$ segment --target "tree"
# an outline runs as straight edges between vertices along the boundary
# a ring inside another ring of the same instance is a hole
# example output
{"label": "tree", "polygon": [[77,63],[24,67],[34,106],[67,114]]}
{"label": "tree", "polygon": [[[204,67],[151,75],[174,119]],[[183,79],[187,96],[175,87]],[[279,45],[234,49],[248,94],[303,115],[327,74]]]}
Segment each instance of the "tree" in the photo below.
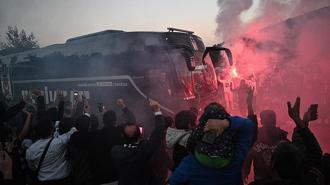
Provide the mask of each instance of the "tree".
{"label": "tree", "polygon": [[6,55],[10,54],[24,51],[36,48],[39,48],[38,40],[35,37],[33,33],[27,34],[23,28],[20,32],[16,26],[14,27],[9,26],[5,36],[6,42],[1,42],[0,45],[0,50],[1,48],[0,54],[2,55]]}

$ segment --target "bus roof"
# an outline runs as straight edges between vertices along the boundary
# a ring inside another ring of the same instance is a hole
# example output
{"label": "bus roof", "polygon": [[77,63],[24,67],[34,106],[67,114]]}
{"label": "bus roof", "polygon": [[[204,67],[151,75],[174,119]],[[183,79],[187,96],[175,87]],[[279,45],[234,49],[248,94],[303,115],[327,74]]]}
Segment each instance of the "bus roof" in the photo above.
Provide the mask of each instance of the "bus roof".
{"label": "bus roof", "polygon": [[[108,49],[112,42],[116,42],[115,47],[112,47],[112,51],[119,50],[118,52],[122,51],[126,47],[131,47],[132,41],[135,38],[143,41],[145,46],[158,45],[165,45],[165,35],[170,34],[187,35],[187,33],[179,32],[163,32],[141,31],[127,32],[120,30],[106,30],[104,31],[98,32],[80,36],[67,39],[65,43],[61,44],[55,44],[36,49],[26,51],[3,56],[0,56],[0,60],[5,63],[9,62],[12,57],[17,57],[16,63],[24,62],[26,56],[33,56],[42,57],[49,54],[59,52],[66,56],[78,54],[79,55],[85,55],[95,53],[102,53],[107,52],[106,49]],[[199,36],[193,35],[195,37],[201,40]]]}

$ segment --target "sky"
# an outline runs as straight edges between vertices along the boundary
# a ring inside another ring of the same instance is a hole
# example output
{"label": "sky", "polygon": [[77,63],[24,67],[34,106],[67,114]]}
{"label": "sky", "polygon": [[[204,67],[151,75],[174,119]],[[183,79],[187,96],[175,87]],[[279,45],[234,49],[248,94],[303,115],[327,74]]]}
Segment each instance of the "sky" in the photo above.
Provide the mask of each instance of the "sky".
{"label": "sky", "polygon": [[24,29],[28,32],[33,32],[38,39],[41,46],[45,46],[57,43],[63,43],[69,38],[100,31],[111,29],[130,31],[167,31],[166,27],[175,27],[194,31],[196,35],[201,37],[206,45],[211,45],[222,42],[220,38],[217,37],[215,33],[217,25],[215,21],[219,8],[218,9],[216,0],[0,0],[0,41],[4,42],[4,36],[8,26],[16,26],[20,29]]}

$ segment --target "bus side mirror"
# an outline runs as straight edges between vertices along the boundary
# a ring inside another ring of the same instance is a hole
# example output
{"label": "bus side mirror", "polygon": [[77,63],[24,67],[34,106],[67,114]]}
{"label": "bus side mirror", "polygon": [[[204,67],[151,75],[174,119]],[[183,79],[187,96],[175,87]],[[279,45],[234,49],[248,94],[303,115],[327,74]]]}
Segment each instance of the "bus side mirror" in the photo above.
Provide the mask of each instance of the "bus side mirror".
{"label": "bus side mirror", "polygon": [[206,47],[206,48],[203,55],[203,64],[205,64],[204,58],[209,54],[209,55],[214,66],[217,67],[223,65],[222,63],[226,62],[227,63],[231,66],[233,65],[232,53],[231,52],[228,48],[225,48],[217,46],[212,46],[214,47]]}

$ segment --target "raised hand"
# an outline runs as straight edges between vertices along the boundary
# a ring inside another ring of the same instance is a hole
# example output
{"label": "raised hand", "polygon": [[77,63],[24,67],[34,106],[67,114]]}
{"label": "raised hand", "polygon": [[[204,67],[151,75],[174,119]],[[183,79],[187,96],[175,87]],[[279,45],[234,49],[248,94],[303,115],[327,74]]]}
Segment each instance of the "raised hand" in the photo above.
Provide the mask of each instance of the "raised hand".
{"label": "raised hand", "polygon": [[32,117],[33,113],[28,111],[26,108],[22,110],[24,114],[25,113],[27,116],[28,117]]}
{"label": "raised hand", "polygon": [[12,167],[13,165],[12,160],[6,151],[0,151],[0,171],[2,172],[4,179],[12,179]]}
{"label": "raised hand", "polygon": [[27,103],[31,103],[32,101],[32,96],[30,90],[29,93],[27,95],[23,96],[23,101]]}
{"label": "raised hand", "polygon": [[32,91],[32,95],[34,95],[38,97],[38,96],[42,96],[42,91],[39,89],[33,89]]}
{"label": "raised hand", "polygon": [[85,103],[84,102],[82,95],[78,94],[76,97],[76,101],[79,102]]}
{"label": "raised hand", "polygon": [[304,127],[304,123],[303,125],[301,118],[300,117],[300,97],[297,97],[293,106],[293,108],[290,101],[287,102],[288,109],[288,113],[291,118],[297,125],[297,126],[302,127]]}
{"label": "raised hand", "polygon": [[57,95],[56,99],[59,101],[64,101],[65,99],[64,94],[63,96],[63,91],[59,90],[56,90],[56,97]]}
{"label": "raised hand", "polygon": [[218,119],[208,119],[208,120],[204,128],[204,132],[213,131],[217,132],[218,135],[222,134],[229,126],[229,121],[226,119],[222,120]]}
{"label": "raised hand", "polygon": [[89,113],[89,115],[92,111],[91,112],[91,107],[87,99],[84,95],[79,96],[83,99],[82,100],[84,107],[84,111],[85,113]]}
{"label": "raised hand", "polygon": [[252,115],[254,114],[253,105],[253,99],[254,91],[254,87],[249,87],[247,93],[247,103],[248,115]]}
{"label": "raised hand", "polygon": [[250,102],[252,105],[254,92],[254,87],[249,87],[247,93],[247,101],[248,105]]}

